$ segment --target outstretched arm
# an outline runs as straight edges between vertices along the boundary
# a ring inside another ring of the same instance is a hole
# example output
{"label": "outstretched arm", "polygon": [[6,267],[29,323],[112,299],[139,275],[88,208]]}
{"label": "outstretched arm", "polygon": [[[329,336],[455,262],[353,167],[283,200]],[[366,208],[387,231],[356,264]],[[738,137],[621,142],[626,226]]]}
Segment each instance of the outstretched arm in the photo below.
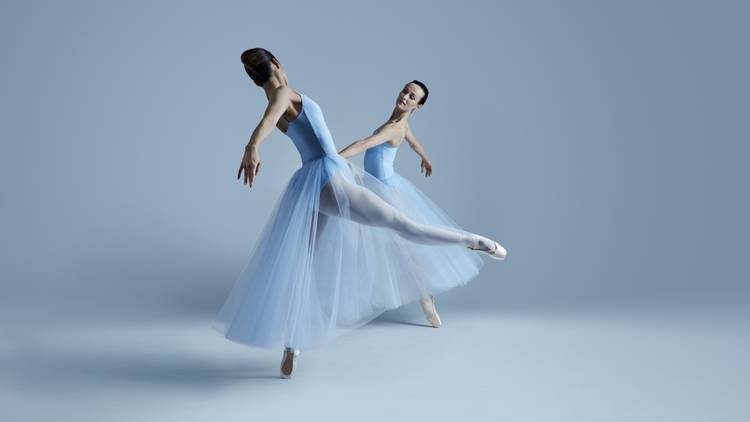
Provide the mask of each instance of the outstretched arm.
{"label": "outstretched arm", "polygon": [[243,184],[247,184],[251,187],[254,179],[259,172],[260,166],[260,162],[258,150],[259,145],[268,137],[288,106],[293,91],[287,87],[280,87],[269,96],[269,103],[261,120],[254,130],[246,147],[238,172],[238,180],[244,172]]}
{"label": "outstretched arm", "polygon": [[389,140],[398,137],[398,129],[391,125],[387,125],[377,133],[373,135],[354,142],[342,149],[339,153],[342,157],[348,158]]}
{"label": "outstretched arm", "polygon": [[420,156],[422,160],[420,167],[420,171],[424,171],[425,177],[429,177],[432,173],[432,165],[430,160],[423,146],[413,133],[410,127],[408,127],[405,138],[410,147]]}

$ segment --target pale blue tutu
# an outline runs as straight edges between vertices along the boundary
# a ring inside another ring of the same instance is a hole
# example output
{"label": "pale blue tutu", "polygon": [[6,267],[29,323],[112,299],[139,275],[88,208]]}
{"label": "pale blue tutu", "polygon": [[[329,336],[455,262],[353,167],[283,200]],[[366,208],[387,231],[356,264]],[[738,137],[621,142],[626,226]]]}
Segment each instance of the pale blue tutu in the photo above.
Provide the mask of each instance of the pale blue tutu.
{"label": "pale blue tutu", "polygon": [[[394,171],[394,160],[399,148],[385,142],[367,150],[364,159],[365,170],[377,178],[381,183],[368,186],[386,201],[417,222],[461,231],[463,230],[452,218],[411,182]],[[415,262],[415,270],[422,279],[421,285],[432,295],[442,292],[467,283],[478,275],[483,263],[478,253],[461,246],[432,247],[427,245],[414,244],[410,246],[409,254]]]}
{"label": "pale blue tutu", "polygon": [[[382,182],[338,155],[319,105],[302,94],[303,106],[298,118],[289,124],[287,133],[299,151],[303,164],[293,175],[251,251],[249,261],[240,274],[213,324],[227,339],[243,344],[262,347],[291,347],[303,350],[312,348],[332,340],[338,335],[368,322],[383,312],[460,284],[469,275],[468,266],[475,274],[481,263],[479,257],[463,254],[457,259],[451,258],[462,249],[450,246],[427,246],[408,242],[392,230],[356,223],[350,220],[350,199],[347,188],[355,184],[384,192]],[[322,198],[334,198],[339,218],[321,213],[321,206],[330,207],[331,202]],[[429,218],[443,218],[436,213]],[[434,251],[424,256],[426,250]]]}

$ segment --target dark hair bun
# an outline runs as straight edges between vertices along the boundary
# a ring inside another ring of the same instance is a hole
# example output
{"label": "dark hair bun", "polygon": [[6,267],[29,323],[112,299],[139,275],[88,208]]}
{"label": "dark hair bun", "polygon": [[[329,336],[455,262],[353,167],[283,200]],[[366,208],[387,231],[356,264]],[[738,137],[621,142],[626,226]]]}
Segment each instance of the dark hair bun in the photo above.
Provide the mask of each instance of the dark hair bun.
{"label": "dark hair bun", "polygon": [[262,86],[270,78],[272,71],[272,64],[271,60],[276,57],[270,52],[262,48],[252,48],[243,52],[241,56],[241,60],[248,75],[257,86]]}

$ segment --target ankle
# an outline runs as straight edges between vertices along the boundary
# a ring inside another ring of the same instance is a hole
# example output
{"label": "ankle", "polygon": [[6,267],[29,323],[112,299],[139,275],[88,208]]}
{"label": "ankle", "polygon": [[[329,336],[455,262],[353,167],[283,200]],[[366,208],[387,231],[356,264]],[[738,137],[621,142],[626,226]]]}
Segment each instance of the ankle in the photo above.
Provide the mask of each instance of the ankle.
{"label": "ankle", "polygon": [[465,246],[468,248],[476,250],[476,249],[480,249],[481,246],[480,241],[480,236],[472,234],[470,234],[466,236],[465,241]]}

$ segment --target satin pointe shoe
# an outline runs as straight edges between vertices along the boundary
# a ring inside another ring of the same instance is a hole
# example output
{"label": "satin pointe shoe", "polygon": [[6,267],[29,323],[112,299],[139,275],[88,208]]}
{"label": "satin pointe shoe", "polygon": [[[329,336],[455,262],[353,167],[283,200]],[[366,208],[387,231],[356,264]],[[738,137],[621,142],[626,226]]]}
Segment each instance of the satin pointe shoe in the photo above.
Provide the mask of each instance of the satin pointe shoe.
{"label": "satin pointe shoe", "polygon": [[280,374],[281,378],[287,379],[291,378],[296,364],[297,357],[299,354],[299,350],[297,350],[287,347],[284,351],[280,367]]}
{"label": "satin pointe shoe", "polygon": [[[499,260],[504,260],[507,254],[507,250],[503,247],[497,242],[493,240],[493,249],[489,250],[486,250],[478,248],[468,247],[470,249],[484,254],[494,259]],[[479,243],[478,239],[476,243]]]}
{"label": "satin pointe shoe", "polygon": [[421,306],[426,318],[434,328],[439,328],[442,324],[439,314],[437,312],[435,304],[435,300],[433,296],[428,297],[430,298],[424,298],[420,300]]}

